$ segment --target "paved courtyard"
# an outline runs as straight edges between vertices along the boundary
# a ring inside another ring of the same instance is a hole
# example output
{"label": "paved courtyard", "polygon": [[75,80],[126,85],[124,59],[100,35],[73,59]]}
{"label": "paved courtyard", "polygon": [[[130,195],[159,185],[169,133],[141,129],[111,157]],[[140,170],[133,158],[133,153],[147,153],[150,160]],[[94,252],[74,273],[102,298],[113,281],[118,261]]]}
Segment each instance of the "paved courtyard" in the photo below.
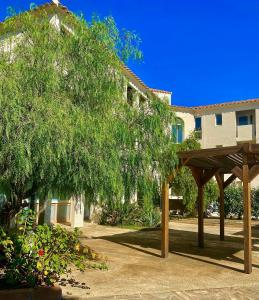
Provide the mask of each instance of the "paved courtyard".
{"label": "paved courtyard", "polygon": [[242,221],[228,221],[226,225],[226,238],[224,242],[219,241],[219,220],[205,220],[205,249],[197,248],[197,220],[193,219],[187,220],[176,220],[170,223],[170,253],[168,259],[160,259],[160,230],[146,230],[136,231],[114,227],[102,226],[86,223],[83,229],[82,242],[108,258],[109,271],[88,270],[84,273],[75,272],[71,275],[78,281],[85,283],[87,288],[83,289],[67,286],[63,288],[63,293],[66,299],[202,299],[259,299],[259,222],[253,222],[253,272],[249,275],[243,273],[243,254]]}

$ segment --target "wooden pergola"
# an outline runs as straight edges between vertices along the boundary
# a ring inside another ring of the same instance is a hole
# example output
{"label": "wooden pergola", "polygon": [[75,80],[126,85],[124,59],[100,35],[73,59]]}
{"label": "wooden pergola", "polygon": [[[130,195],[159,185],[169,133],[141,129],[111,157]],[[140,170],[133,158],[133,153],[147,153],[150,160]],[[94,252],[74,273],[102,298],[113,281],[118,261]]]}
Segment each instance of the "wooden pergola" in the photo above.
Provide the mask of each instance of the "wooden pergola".
{"label": "wooden pergola", "polygon": [[[219,198],[220,208],[220,240],[224,240],[224,189],[237,178],[241,180],[243,184],[243,193],[244,213],[243,217],[244,235],[244,271],[248,274],[252,272],[252,251],[251,228],[251,206],[250,183],[259,173],[259,144],[246,143],[236,146],[226,147],[179,152],[178,155],[180,161],[179,168],[185,166],[190,168],[198,188],[198,195],[197,199],[198,209],[198,246],[204,248],[204,186],[211,178],[215,176],[219,187],[220,194]],[[162,234],[161,255],[164,259],[168,256],[169,246],[169,188],[173,179],[176,174],[172,174],[163,184],[162,189]],[[229,176],[225,181],[224,174],[229,174]]]}

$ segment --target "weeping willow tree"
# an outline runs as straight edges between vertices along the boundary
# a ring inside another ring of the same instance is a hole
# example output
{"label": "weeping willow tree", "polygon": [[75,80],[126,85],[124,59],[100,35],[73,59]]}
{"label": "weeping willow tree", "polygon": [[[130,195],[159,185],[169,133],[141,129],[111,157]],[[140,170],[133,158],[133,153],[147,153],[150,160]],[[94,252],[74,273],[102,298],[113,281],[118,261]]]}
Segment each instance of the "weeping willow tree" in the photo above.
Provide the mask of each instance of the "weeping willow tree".
{"label": "weeping willow tree", "polygon": [[122,60],[142,57],[138,47],[139,41],[135,35],[126,31],[119,31],[112,17],[101,20],[95,17],[89,22],[74,16],[62,17],[61,22],[50,18],[49,12],[42,10],[36,13],[27,12],[6,20],[0,29],[3,36],[0,58],[0,179],[2,192],[6,194],[13,207],[20,207],[22,199],[42,194],[46,195],[50,191],[68,195],[85,193],[95,199],[100,198],[114,201],[123,197],[130,198],[137,188],[147,189],[157,181],[157,174],[164,177],[171,172],[176,162],[175,152],[166,129],[174,117],[167,104],[157,98],[152,94],[146,95],[145,105],[141,108],[128,105],[124,95],[126,80],[122,73]]}

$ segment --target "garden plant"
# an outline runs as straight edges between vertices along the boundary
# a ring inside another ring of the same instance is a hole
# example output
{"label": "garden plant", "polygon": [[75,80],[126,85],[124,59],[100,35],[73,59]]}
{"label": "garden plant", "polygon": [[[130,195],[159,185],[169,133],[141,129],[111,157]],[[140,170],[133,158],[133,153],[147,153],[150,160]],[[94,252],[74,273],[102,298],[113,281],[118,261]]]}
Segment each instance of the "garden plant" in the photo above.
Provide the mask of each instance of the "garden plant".
{"label": "garden plant", "polygon": [[24,288],[40,286],[52,286],[59,281],[62,275],[69,274],[73,266],[82,271],[91,267],[103,269],[106,268],[104,261],[100,261],[99,256],[87,247],[83,247],[79,240],[80,231],[76,229],[73,231],[69,231],[59,226],[35,225],[35,213],[28,209],[24,209],[17,215],[16,222],[16,227],[7,232],[0,226],[0,263],[4,273],[2,280],[2,288]]}

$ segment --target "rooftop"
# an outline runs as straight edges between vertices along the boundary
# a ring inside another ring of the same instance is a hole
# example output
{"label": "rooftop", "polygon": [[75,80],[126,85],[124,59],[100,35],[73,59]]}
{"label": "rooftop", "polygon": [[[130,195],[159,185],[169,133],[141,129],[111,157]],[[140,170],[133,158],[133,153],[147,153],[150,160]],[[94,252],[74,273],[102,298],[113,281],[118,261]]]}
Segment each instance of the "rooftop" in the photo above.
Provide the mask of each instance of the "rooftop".
{"label": "rooftop", "polygon": [[259,98],[254,98],[256,99],[251,99],[235,101],[226,102],[215,104],[206,105],[189,107],[186,106],[182,106],[172,105],[172,108],[177,111],[180,111],[194,113],[201,113],[201,112],[213,110],[219,108],[228,108],[245,106],[251,104],[258,104],[259,106]]}

